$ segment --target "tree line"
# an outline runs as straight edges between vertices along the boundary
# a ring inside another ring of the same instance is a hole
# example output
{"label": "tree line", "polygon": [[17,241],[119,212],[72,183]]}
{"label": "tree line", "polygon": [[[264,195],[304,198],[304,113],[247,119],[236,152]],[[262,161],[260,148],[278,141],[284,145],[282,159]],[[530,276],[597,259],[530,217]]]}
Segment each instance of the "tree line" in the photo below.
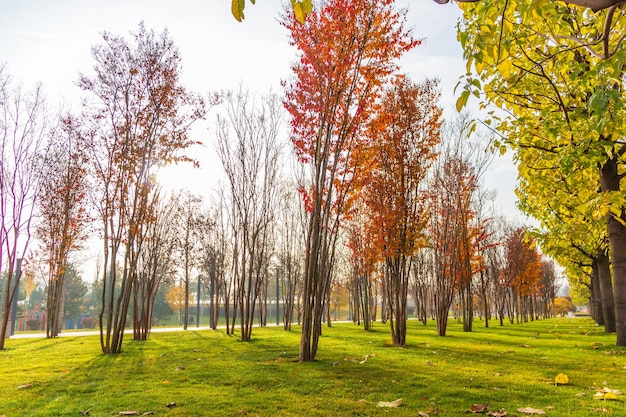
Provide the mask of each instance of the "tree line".
{"label": "tree line", "polygon": [[[15,266],[21,257],[27,257],[30,265],[40,264],[47,289],[48,338],[58,335],[63,314],[64,282],[74,254],[94,232],[101,239],[103,258],[98,263],[97,281],[100,285],[98,323],[103,353],[120,353],[126,327],[132,326],[134,340],[146,340],[153,322],[155,299],[162,284],[176,276],[182,284],[185,329],[188,323],[191,286],[197,274],[210,293],[210,326],[215,328],[221,310],[229,335],[238,330],[242,340],[250,340],[255,322],[266,323],[271,277],[276,277],[286,331],[295,321],[301,325],[300,361],[314,361],[324,324],[331,325],[331,303],[342,287],[347,291],[353,319],[369,330],[374,319],[389,323],[393,344],[405,346],[410,293],[419,320],[437,319],[439,335],[444,335],[450,310],[470,332],[475,316],[521,322],[551,315],[557,280],[553,263],[542,259],[534,239],[522,228],[509,225],[491,210],[493,197],[480,181],[491,158],[466,118],[443,121],[437,80],[414,81],[399,71],[398,59],[420,43],[406,26],[406,10],[398,10],[392,0],[346,2],[334,0],[309,13],[304,24],[289,10],[280,18],[299,54],[290,78],[284,82],[285,97],[251,95],[245,90],[200,96],[180,85],[180,54],[166,30],[158,34],[141,24],[129,39],[105,32],[93,49],[94,73],[79,76],[78,85],[85,93],[80,112],[51,117],[44,107],[39,86],[26,96],[12,84],[5,67],[0,71],[2,113],[2,269],[6,275],[0,343],[4,347],[9,311],[21,277]],[[174,163],[199,163],[188,152],[198,141],[192,132],[193,124],[206,118],[209,111],[217,111],[212,136],[226,179],[207,200],[185,191],[169,193],[157,183],[158,168]],[[288,141],[284,136],[285,119],[288,123]]]}

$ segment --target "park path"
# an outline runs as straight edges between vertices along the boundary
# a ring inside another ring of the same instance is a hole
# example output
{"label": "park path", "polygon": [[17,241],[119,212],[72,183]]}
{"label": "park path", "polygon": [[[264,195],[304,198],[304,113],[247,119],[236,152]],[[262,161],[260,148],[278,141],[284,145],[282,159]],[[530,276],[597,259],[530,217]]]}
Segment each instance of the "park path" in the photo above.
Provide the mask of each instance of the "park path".
{"label": "park path", "polygon": [[[67,337],[90,336],[98,335],[100,334],[99,330],[86,330],[84,331],[71,331],[61,332],[57,337]],[[40,338],[46,338],[46,332],[38,332],[36,333],[17,333],[11,336],[10,339],[17,339]],[[157,327],[151,329],[151,333],[171,332],[180,331],[185,331],[181,325],[177,327]],[[210,326],[201,326],[197,327],[193,326],[189,326],[187,331],[202,330],[211,330]],[[134,330],[130,329],[125,330],[125,334],[132,334]],[[220,329],[222,326],[218,326]]]}

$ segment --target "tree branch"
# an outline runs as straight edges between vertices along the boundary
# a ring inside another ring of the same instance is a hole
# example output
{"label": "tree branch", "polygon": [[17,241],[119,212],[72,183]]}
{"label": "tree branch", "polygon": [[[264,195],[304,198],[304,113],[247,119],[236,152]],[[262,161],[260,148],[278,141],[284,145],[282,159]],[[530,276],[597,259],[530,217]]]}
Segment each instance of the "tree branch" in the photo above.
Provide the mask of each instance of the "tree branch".
{"label": "tree branch", "polygon": [[[567,4],[575,5],[590,9],[595,12],[613,7],[624,3],[624,0],[559,0]],[[468,3],[477,2],[481,0],[456,0],[457,2],[462,3]],[[450,0],[432,0],[439,4],[446,4],[450,2]]]}

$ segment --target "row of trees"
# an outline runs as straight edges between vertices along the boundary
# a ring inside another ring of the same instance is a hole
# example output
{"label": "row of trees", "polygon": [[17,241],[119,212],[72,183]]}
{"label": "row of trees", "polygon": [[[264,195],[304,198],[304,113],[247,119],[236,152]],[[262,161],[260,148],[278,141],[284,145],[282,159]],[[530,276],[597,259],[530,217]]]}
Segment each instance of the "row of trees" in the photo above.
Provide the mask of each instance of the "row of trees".
{"label": "row of trees", "polygon": [[[609,332],[616,332],[618,346],[626,346],[626,199],[623,185],[625,148],[624,144],[625,126],[624,60],[626,52],[622,42],[626,33],[626,12],[620,4],[600,1],[542,2],[502,1],[493,3],[473,2],[461,5],[464,13],[458,34],[467,62],[469,72],[465,89],[458,100],[461,107],[472,93],[482,97],[484,106],[495,106],[506,111],[493,111],[488,121],[502,136],[501,147],[512,150],[518,163],[520,182],[517,189],[522,209],[540,221],[541,228],[534,232],[544,250],[566,268],[573,290],[581,297],[590,297],[594,317]],[[588,9],[565,3],[580,4],[600,11],[592,13]]]}
{"label": "row of trees", "polygon": [[[242,340],[250,340],[256,313],[266,322],[269,278],[273,272],[281,277],[285,329],[297,318],[302,326],[300,361],[314,361],[324,321],[330,322],[332,291],[344,276],[357,319],[369,324],[375,319],[376,303],[381,300],[381,318],[389,321],[394,344],[405,345],[409,289],[413,294],[423,320],[434,311],[439,333],[444,336],[449,310],[459,311],[468,332],[480,302],[482,315],[527,319],[549,313],[549,303],[554,294],[554,275],[547,264],[542,268],[536,247],[517,230],[500,239],[480,181],[488,160],[483,151],[463,144],[468,126],[464,121],[452,122],[449,130],[443,129],[437,82],[431,79],[418,84],[398,72],[398,58],[420,43],[405,26],[405,10],[397,10],[393,1],[360,0],[351,2],[331,1],[310,12],[304,25],[289,11],[282,20],[299,52],[283,103],[289,115],[294,158],[289,157],[279,136],[283,114],[280,100],[273,96],[252,97],[243,91],[202,98],[185,90],[179,83],[180,57],[166,30],[158,35],[141,24],[130,40],[104,32],[102,44],[93,47],[94,75],[81,75],[78,84],[85,93],[81,114],[62,114],[53,128],[25,129],[31,141],[7,134],[20,131],[5,121],[3,149],[14,150],[14,165],[2,170],[3,251],[10,259],[1,266],[8,273],[3,332],[19,279],[14,274],[17,248],[26,253],[27,242],[20,241],[35,220],[47,279],[48,337],[57,336],[63,308],[63,286],[71,255],[94,229],[102,240],[103,257],[97,276],[102,289],[98,319],[103,353],[120,353],[129,316],[136,340],[146,340],[152,323],[156,293],[164,281],[178,275],[184,289],[184,326],[188,325],[189,297],[193,274],[201,274],[210,295],[211,327],[217,326],[218,311],[223,310],[229,334],[238,323]],[[191,125],[219,102],[224,103],[215,125],[216,148],[227,178],[207,209],[199,197],[186,193],[167,194],[156,183],[157,167],[178,162],[196,162],[185,152],[197,142],[191,139]],[[281,169],[295,159],[291,175]],[[28,144],[29,154],[18,154],[19,147]],[[15,183],[4,179],[21,175]]]}

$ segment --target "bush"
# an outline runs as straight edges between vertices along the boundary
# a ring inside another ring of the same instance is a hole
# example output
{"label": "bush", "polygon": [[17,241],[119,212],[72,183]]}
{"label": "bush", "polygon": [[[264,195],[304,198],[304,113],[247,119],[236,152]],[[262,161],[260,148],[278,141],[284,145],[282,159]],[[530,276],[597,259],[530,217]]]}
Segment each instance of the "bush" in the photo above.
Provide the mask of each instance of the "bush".
{"label": "bush", "polygon": [[27,330],[41,330],[41,321],[38,319],[30,319],[26,321],[26,324]]}
{"label": "bush", "polygon": [[96,321],[95,317],[86,317],[82,319],[82,328],[94,328],[95,326]]}

